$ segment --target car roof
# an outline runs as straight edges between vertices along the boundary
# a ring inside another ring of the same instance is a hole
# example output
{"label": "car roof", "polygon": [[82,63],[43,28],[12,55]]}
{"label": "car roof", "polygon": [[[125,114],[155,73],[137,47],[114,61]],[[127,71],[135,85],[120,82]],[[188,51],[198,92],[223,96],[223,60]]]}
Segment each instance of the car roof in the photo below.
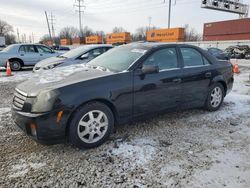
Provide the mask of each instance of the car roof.
{"label": "car roof", "polygon": [[176,44],[176,43],[158,42],[133,42],[135,43],[130,43],[126,45],[129,46],[136,48],[141,48],[147,50],[154,49],[152,48],[167,47],[174,47],[178,46],[185,47],[190,47],[198,49],[199,49],[201,48],[193,45],[192,45],[180,43]]}
{"label": "car roof", "polygon": [[112,45],[108,44],[91,44],[87,45],[82,45],[86,47],[86,46],[90,48],[104,47],[114,47]]}

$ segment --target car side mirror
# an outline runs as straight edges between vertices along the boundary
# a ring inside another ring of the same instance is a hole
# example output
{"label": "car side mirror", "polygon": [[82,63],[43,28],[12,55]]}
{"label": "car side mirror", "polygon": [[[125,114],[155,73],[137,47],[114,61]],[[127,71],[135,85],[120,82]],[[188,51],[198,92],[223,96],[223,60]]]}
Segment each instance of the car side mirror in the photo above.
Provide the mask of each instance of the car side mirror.
{"label": "car side mirror", "polygon": [[83,54],[80,58],[82,60],[90,58],[89,57],[89,53],[85,53],[87,54]]}
{"label": "car side mirror", "polygon": [[160,72],[159,71],[159,67],[158,66],[148,65],[143,65],[142,70],[141,68],[142,74],[152,74]]}

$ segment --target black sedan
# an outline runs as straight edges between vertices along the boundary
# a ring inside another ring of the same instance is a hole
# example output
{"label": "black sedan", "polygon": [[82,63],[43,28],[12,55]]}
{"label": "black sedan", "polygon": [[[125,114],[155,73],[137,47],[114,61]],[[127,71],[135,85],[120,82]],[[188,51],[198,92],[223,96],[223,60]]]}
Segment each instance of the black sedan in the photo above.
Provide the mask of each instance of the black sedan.
{"label": "black sedan", "polygon": [[134,121],[140,118],[171,109],[178,109],[199,107],[203,107],[210,111],[214,111],[220,108],[224,98],[228,92],[232,89],[234,79],[233,76],[232,65],[227,61],[219,61],[200,48],[188,45],[169,44],[159,43],[137,43],[117,47],[98,57],[86,65],[73,65],[66,70],[59,68],[52,71],[48,71],[41,75],[33,78],[17,86],[13,101],[12,111],[14,121],[30,136],[41,143],[48,144],[61,142],[67,140],[80,148],[89,148],[98,146],[104,142],[109,136],[116,125]]}

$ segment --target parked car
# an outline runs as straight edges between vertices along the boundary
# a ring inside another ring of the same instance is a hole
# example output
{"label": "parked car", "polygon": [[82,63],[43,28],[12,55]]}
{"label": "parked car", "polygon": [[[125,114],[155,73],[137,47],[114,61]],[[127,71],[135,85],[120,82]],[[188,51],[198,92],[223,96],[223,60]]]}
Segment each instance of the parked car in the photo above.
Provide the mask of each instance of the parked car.
{"label": "parked car", "polygon": [[223,60],[229,60],[230,58],[230,54],[227,52],[217,48],[213,48],[214,47],[210,48],[207,48],[206,51],[213,56],[218,59]]}
{"label": "parked car", "polygon": [[68,51],[71,49],[69,47],[65,46],[60,46],[54,45],[56,46],[52,46],[53,51],[54,50],[61,51]]}
{"label": "parked car", "polygon": [[63,54],[59,56],[46,59],[36,64],[33,69],[33,72],[38,72],[44,70],[48,70],[57,67],[66,66],[74,64],[77,64],[86,63],[105,52],[112,48],[112,45],[100,44],[96,45],[85,45],[72,50]]}
{"label": "parked car", "polygon": [[71,65],[66,69],[63,67],[36,75],[31,79],[17,86],[13,101],[12,111],[13,119],[26,133],[37,141],[45,144],[58,143],[67,139],[73,144],[80,148],[89,148],[98,146],[107,140],[115,125],[131,122],[166,110],[187,108],[202,107],[210,111],[214,111],[219,109],[225,96],[232,88],[234,79],[233,76],[232,65],[227,61],[219,61],[200,48],[193,46],[181,44],[147,43],[140,43],[120,46],[112,49],[100,56],[85,65]]}
{"label": "parked car", "polygon": [[10,68],[15,71],[19,71],[22,67],[27,66],[33,66],[38,62],[44,59],[55,56],[58,56],[59,54],[48,47],[43,45],[37,44],[14,44],[7,47],[0,52],[0,67],[6,67],[6,63],[9,59],[10,63]]}

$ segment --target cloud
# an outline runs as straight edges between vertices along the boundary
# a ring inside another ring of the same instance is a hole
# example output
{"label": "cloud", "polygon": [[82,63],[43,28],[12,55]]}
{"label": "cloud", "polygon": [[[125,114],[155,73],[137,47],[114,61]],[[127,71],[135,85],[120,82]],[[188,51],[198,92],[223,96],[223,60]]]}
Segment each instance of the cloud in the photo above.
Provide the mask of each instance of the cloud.
{"label": "cloud", "polygon": [[[152,25],[159,27],[167,27],[168,14],[168,9],[167,5],[162,4],[163,0],[106,0],[105,2],[102,0],[85,0],[86,8],[85,12],[82,17],[83,26],[88,26],[95,30],[104,30],[105,32],[109,32],[116,26],[121,26],[133,33],[137,27],[148,25],[148,17],[152,16]],[[55,19],[55,25],[56,33],[60,32],[60,29],[66,26],[72,26],[79,27],[78,18],[75,7],[73,8],[74,0],[0,0],[0,18],[11,24],[16,29],[18,27],[21,33],[25,33],[29,36],[33,31],[37,42],[41,36],[48,33],[44,11],[53,12]],[[213,11],[200,8],[200,1],[181,0],[183,1],[177,1],[177,4],[172,7],[172,14],[171,25],[174,27],[181,27],[188,23],[191,27],[195,27],[200,32],[202,33],[203,23],[208,22],[230,19],[235,19],[239,16],[235,14],[224,13],[217,11]]]}

